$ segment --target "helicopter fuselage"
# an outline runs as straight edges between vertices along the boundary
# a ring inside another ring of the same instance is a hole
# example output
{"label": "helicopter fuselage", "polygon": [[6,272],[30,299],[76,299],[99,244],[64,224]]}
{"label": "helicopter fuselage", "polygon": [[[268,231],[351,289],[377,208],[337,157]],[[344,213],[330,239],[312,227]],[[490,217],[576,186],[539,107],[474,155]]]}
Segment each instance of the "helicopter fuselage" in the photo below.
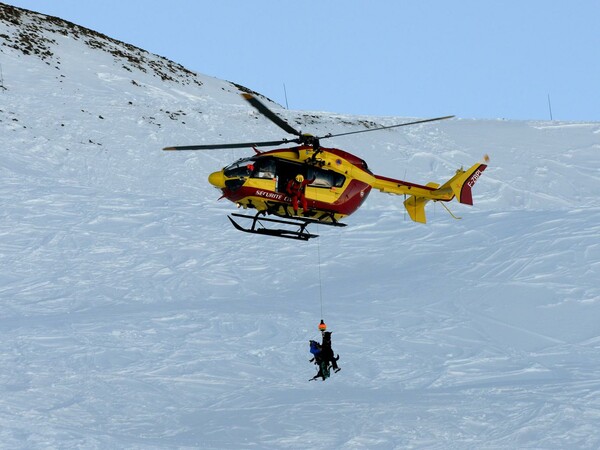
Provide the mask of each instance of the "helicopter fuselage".
{"label": "helicopter fuselage", "polygon": [[[252,208],[284,217],[292,215],[292,200],[286,191],[287,183],[299,174],[312,182],[305,187],[305,195],[310,214],[322,221],[337,221],[355,212],[368,196],[375,181],[375,177],[368,168],[365,161],[347,152],[332,148],[320,148],[316,150],[311,146],[300,146],[259,153],[251,157],[241,159],[217,172],[212,173],[209,177],[209,182],[222,191],[223,197],[244,208]],[[305,215],[309,212],[303,211]]]}

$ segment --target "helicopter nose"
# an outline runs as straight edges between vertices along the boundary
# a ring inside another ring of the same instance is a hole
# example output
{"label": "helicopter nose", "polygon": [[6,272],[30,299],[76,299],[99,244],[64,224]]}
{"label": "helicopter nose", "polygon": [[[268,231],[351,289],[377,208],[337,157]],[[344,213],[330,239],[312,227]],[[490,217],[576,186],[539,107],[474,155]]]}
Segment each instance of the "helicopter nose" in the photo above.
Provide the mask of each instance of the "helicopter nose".
{"label": "helicopter nose", "polygon": [[225,184],[224,175],[222,171],[218,171],[210,174],[208,179],[209,183],[218,188],[221,189],[225,187]]}

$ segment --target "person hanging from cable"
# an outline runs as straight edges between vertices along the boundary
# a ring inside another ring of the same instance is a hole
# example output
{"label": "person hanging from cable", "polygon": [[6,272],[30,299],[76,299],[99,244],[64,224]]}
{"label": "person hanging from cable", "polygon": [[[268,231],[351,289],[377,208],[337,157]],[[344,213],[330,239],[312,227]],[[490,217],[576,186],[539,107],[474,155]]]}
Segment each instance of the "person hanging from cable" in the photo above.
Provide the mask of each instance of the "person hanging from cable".
{"label": "person hanging from cable", "polygon": [[309,361],[314,363],[318,368],[317,374],[309,380],[312,381],[317,379],[320,377],[323,381],[330,376],[329,375],[328,364],[323,361],[321,357],[321,345],[317,341],[311,340],[309,342],[310,347],[310,351],[313,356]]}
{"label": "person hanging from cable", "polygon": [[292,206],[294,211],[294,215],[298,215],[298,201],[300,200],[303,210],[303,214],[306,215],[308,210],[307,200],[305,196],[305,187],[315,181],[315,178],[310,179],[305,179],[303,175],[299,174],[294,178],[289,180],[287,184],[286,189],[287,194],[291,197],[292,201]]}
{"label": "person hanging from cable", "polygon": [[322,360],[332,367],[336,373],[342,369],[337,366],[337,360],[339,360],[339,354],[336,358],[334,355],[331,344],[331,336],[332,332],[324,331],[322,334],[321,355]]}
{"label": "person hanging from cable", "polygon": [[310,381],[322,378],[323,381],[330,377],[330,369],[333,368],[336,373],[342,369],[338,367],[337,362],[339,355],[335,358],[331,345],[331,332],[327,332],[327,327],[322,319],[318,327],[322,334],[322,345],[313,340],[309,341],[311,353],[314,355],[310,362],[314,362],[318,367],[318,372]]}

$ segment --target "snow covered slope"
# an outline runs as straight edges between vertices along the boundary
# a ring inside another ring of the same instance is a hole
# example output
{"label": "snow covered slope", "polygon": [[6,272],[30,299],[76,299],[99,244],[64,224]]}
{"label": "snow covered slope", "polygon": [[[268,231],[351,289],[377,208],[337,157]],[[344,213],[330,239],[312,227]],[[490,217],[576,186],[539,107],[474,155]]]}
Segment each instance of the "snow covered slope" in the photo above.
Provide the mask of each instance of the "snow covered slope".
{"label": "snow covered slope", "polygon": [[[460,165],[469,165],[489,152],[492,162],[474,189],[475,206],[449,205],[461,221],[430,204],[427,225],[415,224],[405,216],[401,198],[373,193],[344,229],[312,229],[322,237],[308,243],[242,234],[232,229],[225,216],[235,208],[207,183],[207,174],[252,151],[162,153],[162,146],[282,138],[281,131],[243,102],[237,85],[189,72],[170,61],[68,23],[0,4],[0,289],[0,445],[4,448],[299,448],[598,448],[600,439],[600,123],[582,123],[455,120],[335,139],[329,143],[364,157],[374,172],[421,183],[446,180]],[[401,122],[409,118],[358,117],[316,112],[290,111],[269,105],[301,130],[321,135]],[[308,340],[318,338],[317,325],[322,316],[328,323],[342,370],[324,382],[307,382],[317,370],[309,363]]]}

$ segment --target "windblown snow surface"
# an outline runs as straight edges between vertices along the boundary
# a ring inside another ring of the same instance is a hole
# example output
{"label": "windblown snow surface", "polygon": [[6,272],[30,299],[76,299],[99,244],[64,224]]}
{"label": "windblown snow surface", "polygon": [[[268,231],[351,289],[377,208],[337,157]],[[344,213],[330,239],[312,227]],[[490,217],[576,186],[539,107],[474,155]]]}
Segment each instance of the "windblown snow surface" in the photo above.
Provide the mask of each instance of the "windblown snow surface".
{"label": "windblown snow surface", "polygon": [[[240,233],[231,227],[226,216],[236,208],[207,183],[208,174],[253,151],[162,152],[162,146],[281,139],[283,132],[249,106],[232,83],[176,70],[165,59],[42,16],[23,12],[18,20],[0,20],[0,149],[0,447],[5,448],[103,448],[154,449],[326,448],[363,449],[420,448],[599,448],[600,437],[600,123],[456,119],[323,141],[365,158],[375,173],[420,183],[446,181],[460,165],[469,166],[489,152],[491,163],[474,189],[474,207],[449,203],[457,221],[438,205],[427,205],[428,224],[414,224],[403,210],[403,198],[374,192],[344,228],[312,227],[319,239],[303,242]],[[319,135],[400,123],[411,118],[354,116],[289,110],[263,100],[295,127]],[[307,342],[320,337],[316,326],[322,317],[328,323],[342,370],[325,381],[307,381],[316,373]],[[25,29],[44,41],[50,54],[25,53],[17,44]]]}

